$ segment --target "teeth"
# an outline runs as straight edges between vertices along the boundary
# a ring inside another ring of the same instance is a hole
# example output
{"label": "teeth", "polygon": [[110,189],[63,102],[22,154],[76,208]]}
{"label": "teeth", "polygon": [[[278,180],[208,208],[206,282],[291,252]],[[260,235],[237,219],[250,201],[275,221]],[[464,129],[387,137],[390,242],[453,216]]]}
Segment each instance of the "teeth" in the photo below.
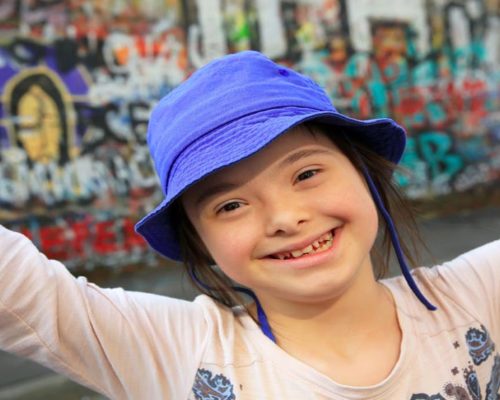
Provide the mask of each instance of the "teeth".
{"label": "teeth", "polygon": [[292,251],[291,253],[294,258],[301,256],[303,254],[302,250],[294,250],[296,251]]}
{"label": "teeth", "polygon": [[291,252],[287,252],[276,254],[275,257],[281,260],[292,258],[296,258],[300,257],[305,254],[309,254],[318,252],[329,248],[332,244],[334,234],[330,231],[311,244],[304,248],[299,250],[295,250]]}
{"label": "teeth", "polygon": [[308,246],[304,249],[302,251],[303,253],[308,254],[308,253],[312,252],[313,248],[313,247],[314,246],[310,245]]}
{"label": "teeth", "polygon": [[329,232],[320,239],[321,240],[332,240],[333,236],[331,231]]}

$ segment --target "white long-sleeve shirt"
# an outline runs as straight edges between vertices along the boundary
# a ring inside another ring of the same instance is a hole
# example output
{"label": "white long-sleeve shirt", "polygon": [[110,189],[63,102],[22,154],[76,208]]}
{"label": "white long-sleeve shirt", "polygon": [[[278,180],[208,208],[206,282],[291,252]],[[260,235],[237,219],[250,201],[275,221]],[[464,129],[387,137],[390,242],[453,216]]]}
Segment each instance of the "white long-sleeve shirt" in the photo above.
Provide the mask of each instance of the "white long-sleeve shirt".
{"label": "white long-sleeve shirt", "polygon": [[465,254],[450,262],[431,268],[420,268],[413,271],[415,280],[430,301],[438,307],[438,311],[428,312],[415,297],[401,277],[381,281],[391,290],[396,301],[398,316],[403,336],[399,360],[388,377],[378,384],[368,387],[352,387],[341,385],[285,352],[267,338],[246,313],[221,306],[206,296],[199,296],[193,302],[119,289],[102,289],[82,278],[74,278],[61,263],[47,259],[23,236],[0,227],[0,348],[37,361],[113,399],[187,399],[191,400],[292,399],[412,399],[496,399],[500,389],[500,354],[496,343],[500,345],[500,241],[496,241]]}

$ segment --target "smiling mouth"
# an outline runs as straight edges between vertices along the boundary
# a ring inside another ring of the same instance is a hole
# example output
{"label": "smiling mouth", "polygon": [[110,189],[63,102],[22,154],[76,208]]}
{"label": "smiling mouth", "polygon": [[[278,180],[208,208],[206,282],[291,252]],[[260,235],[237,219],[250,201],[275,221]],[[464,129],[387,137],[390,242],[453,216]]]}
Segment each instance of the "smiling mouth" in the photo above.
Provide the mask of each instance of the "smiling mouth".
{"label": "smiling mouth", "polygon": [[323,235],[307,246],[301,249],[291,251],[276,253],[269,256],[270,258],[282,260],[295,259],[308,255],[323,252],[327,250],[332,247],[336,229],[335,229]]}

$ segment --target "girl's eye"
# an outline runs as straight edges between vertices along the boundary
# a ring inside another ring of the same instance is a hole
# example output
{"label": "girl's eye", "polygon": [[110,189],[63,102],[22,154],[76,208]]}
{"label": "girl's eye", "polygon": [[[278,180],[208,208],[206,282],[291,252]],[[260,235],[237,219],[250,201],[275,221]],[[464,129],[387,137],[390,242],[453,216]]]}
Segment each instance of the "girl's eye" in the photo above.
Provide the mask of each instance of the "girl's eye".
{"label": "girl's eye", "polygon": [[241,204],[238,202],[231,202],[224,205],[216,211],[218,212],[216,213],[226,212],[230,212],[240,208]]}
{"label": "girl's eye", "polygon": [[316,175],[318,171],[316,170],[308,170],[303,172],[297,176],[297,181],[301,181],[309,179]]}

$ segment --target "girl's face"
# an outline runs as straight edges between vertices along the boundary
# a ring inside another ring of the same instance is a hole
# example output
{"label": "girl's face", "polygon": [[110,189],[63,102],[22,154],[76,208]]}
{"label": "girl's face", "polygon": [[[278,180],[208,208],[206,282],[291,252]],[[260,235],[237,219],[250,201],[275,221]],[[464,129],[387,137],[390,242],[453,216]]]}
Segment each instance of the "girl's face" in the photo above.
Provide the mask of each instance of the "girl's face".
{"label": "girl's face", "polygon": [[364,180],[349,160],[325,134],[313,134],[305,126],[300,126],[281,136],[254,155],[215,173],[196,184],[183,195],[182,202],[189,218],[214,260],[224,273],[236,282],[252,289],[263,304],[271,302],[315,303],[338,298],[351,287],[373,278],[369,253],[375,239],[378,225],[377,212]]}

